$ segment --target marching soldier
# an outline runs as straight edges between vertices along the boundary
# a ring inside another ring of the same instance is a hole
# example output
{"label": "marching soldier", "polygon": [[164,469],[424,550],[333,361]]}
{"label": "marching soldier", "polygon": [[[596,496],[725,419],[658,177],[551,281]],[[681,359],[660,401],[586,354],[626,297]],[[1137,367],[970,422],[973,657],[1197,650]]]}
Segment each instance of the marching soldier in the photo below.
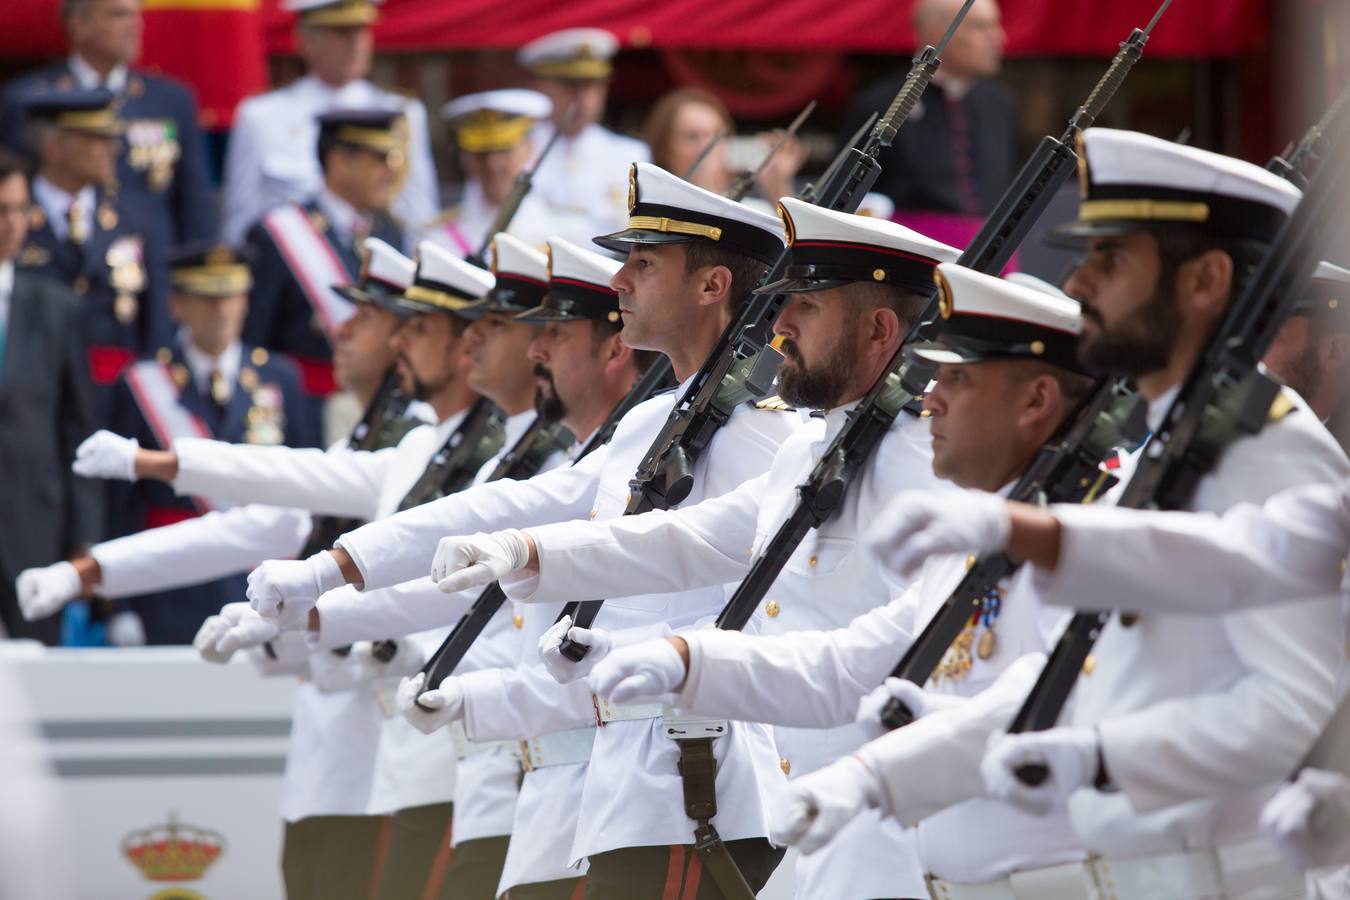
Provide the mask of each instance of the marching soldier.
{"label": "marching soldier", "polygon": [[[223,441],[270,445],[315,446],[320,435],[309,430],[297,374],[289,361],[240,342],[251,278],[249,266],[225,246],[197,244],[182,248],[170,257],[170,312],[181,328],[176,341],[127,368],[114,389],[111,430],[142,446],[167,450],[178,437],[208,437]],[[237,575],[181,590],[126,598],[119,606],[142,622],[146,642],[153,644],[190,644],[203,619],[243,592],[243,578]],[[164,484],[145,480],[134,485],[113,485],[110,493],[108,534],[113,537],[162,526],[209,511],[213,505],[204,498],[179,497]]]}
{"label": "marching soldier", "polygon": [[1317,268],[1307,293],[1286,322],[1265,355],[1264,362],[1271,371],[1300,395],[1345,450],[1350,453],[1350,271],[1323,261]]}
{"label": "marching soldier", "polygon": [[[603,246],[629,251],[629,259],[611,281],[619,294],[625,344],[664,352],[679,379],[690,379],[783,246],[778,221],[698,188],[647,164],[635,168],[630,228],[600,239]],[[526,482],[481,485],[449,502],[434,503],[344,535],[332,552],[301,562],[272,561],[259,568],[250,585],[265,612],[275,617],[276,607],[308,609],[317,599],[310,567],[337,568],[342,580],[373,589],[424,575],[439,538],[521,524],[584,518],[593,508],[596,518],[617,516],[624,508],[629,479],[674,406],[675,397],[667,393],[640,404],[621,419],[613,440],[572,467],[543,474]],[[635,883],[656,891],[669,876],[677,880],[700,865],[691,851],[694,823],[683,815],[674,743],[659,735],[651,748],[661,759],[619,760],[600,766],[608,786],[623,793],[595,798],[602,807],[623,806],[622,816],[587,807],[586,796],[568,795],[581,806],[580,824],[570,863],[589,856],[588,891],[598,897],[631,897]],[[756,410],[742,403],[718,431],[710,447],[693,466],[693,498],[722,494],[763,469],[794,422],[777,410]],[[718,825],[751,885],[762,887],[782,854],[766,842],[765,814],[757,790],[719,811]],[[697,619],[721,605],[722,589],[617,600],[613,613],[624,624],[659,628]],[[550,675],[529,673],[529,683],[558,697],[546,720],[531,723],[532,733],[468,734],[472,740],[519,739],[535,733],[583,727],[596,721],[589,692],[546,687]],[[724,793],[749,784],[747,747],[724,744],[719,753],[736,762],[719,770],[716,787]],[[637,744],[660,723],[655,717],[610,725],[596,733],[613,734],[620,751],[641,751]],[[766,732],[750,726],[744,739],[770,770],[776,761]],[[456,537],[435,554],[448,560],[466,540]],[[703,880],[707,897],[721,894],[709,878]],[[454,591],[474,586],[445,581],[440,588]]]}
{"label": "marching soldier", "polygon": [[400,180],[378,209],[391,214],[408,240],[436,215],[438,183],[430,148],[425,107],[420,101],[381,88],[368,81],[372,47],[371,26],[378,17],[378,0],[285,0],[281,8],[299,14],[296,29],[296,45],[309,73],[286,86],[244,101],[237,109],[225,162],[221,235],[226,242],[235,245],[265,212],[289,202],[303,202],[319,191],[326,178],[313,149],[320,132],[316,126],[319,114],[336,109],[381,108],[399,115],[393,164]]}
{"label": "marching soldier", "polygon": [[290,356],[300,368],[303,389],[311,399],[311,420],[317,424],[321,402],[336,391],[331,362],[335,331],[352,312],[351,303],[337,290],[358,275],[361,244],[368,235],[400,247],[403,235],[382,213],[395,185],[400,114],[374,110],[339,110],[323,114],[318,121],[317,158],[323,172],[323,184],[316,194],[303,203],[289,202],[267,212],[249,231],[245,243],[255,274],[243,336],[247,343]]}
{"label": "marching soldier", "polygon": [[125,141],[119,152],[113,206],[119,215],[142,231],[147,243],[167,248],[213,237],[215,229],[204,139],[197,120],[196,103],[186,86],[174,79],[131,67],[141,51],[141,0],[64,0],[60,12],[71,47],[70,58],[12,81],[0,96],[0,140],[21,151],[26,98],[52,91],[107,89],[114,93],[118,115],[124,125]]}
{"label": "marching soldier", "polygon": [[133,231],[116,210],[107,187],[114,179],[118,143],[123,130],[116,113],[113,94],[101,90],[53,90],[29,97],[26,107],[30,140],[34,142],[38,165],[32,185],[34,203],[28,241],[17,261],[19,267],[55,278],[70,287],[85,309],[88,323],[90,373],[95,386],[96,417],[106,424],[110,411],[111,387],[125,366],[140,354],[167,343],[172,338],[161,285],[150,278],[155,268],[148,258],[163,250],[145,242],[143,233]]}
{"label": "marching soldier", "polygon": [[[503,89],[461,96],[444,105],[441,114],[454,134],[460,168],[465,173],[463,193],[458,203],[427,226],[423,236],[466,258],[479,252],[514,184],[537,149],[530,138],[533,124],[547,118],[553,106],[546,95],[523,89]],[[525,198],[506,231],[538,247],[557,229],[552,227],[553,218],[536,193],[537,183]]]}
{"label": "marching soldier", "polygon": [[[379,714],[374,696],[352,677],[342,682],[345,667],[326,650],[302,661],[295,674],[300,674],[279,808],[285,825],[281,862],[287,897],[296,900],[328,900],[372,881],[381,833],[388,820],[366,814],[378,735]],[[24,614],[31,619],[45,618],[77,596],[121,597],[188,586],[201,580],[244,572],[273,552],[302,552],[307,532],[323,523],[299,510],[273,506],[243,505],[95,545],[85,557],[21,573],[17,587]],[[401,293],[412,281],[415,264],[390,247],[371,238],[365,279],[347,292],[358,308],[338,330],[335,375],[370,411],[350,441],[337,442],[329,452],[345,452],[355,440],[375,450],[390,445],[419,423],[416,410],[387,388],[393,373],[394,353],[389,343],[401,319],[374,302],[380,295]],[[249,657],[268,674],[280,674],[278,664],[261,647]],[[93,469],[93,458],[81,467],[92,475],[114,476],[111,465]],[[216,629],[211,618],[203,626],[203,632]]]}
{"label": "marching soldier", "polygon": [[530,42],[519,50],[517,60],[533,77],[533,86],[552,100],[552,122],[537,124],[531,136],[536,152],[543,148],[571,109],[576,109],[555,147],[536,172],[536,190],[556,219],[559,235],[579,243],[620,228],[625,220],[626,176],[632,163],[650,161],[650,152],[644,143],[612,132],[602,125],[613,59],[619,43],[613,34],[600,28],[573,28],[549,34]]}
{"label": "marching soldier", "polygon": [[[777,377],[782,400],[815,412],[782,444],[768,470],[729,494],[692,507],[592,523],[569,523],[531,528],[525,532],[536,547],[539,577],[524,595],[508,589],[514,600],[571,601],[659,588],[672,591],[737,582],[747,569],[746,547],[763,547],[776,532],[818,456],[845,424],[851,409],[885,370],[911,323],[924,309],[937,263],[954,261],[959,252],[895,224],[824,210],[787,197],[779,207],[790,246],[787,278],[759,289],[792,295],[775,325],[786,358]],[[771,634],[838,627],[904,590],[906,579],[892,577],[856,546],[856,537],[898,490],[911,485],[933,485],[928,421],[914,411],[899,418],[839,513],[797,547],[756,618],[757,629]],[[803,862],[796,875],[797,896],[852,900],[922,894],[924,887],[912,844],[898,827],[877,817],[857,824],[825,853]],[[862,741],[849,716],[834,730],[775,729],[781,774],[798,777],[850,751]],[[752,772],[765,795],[779,788],[779,771]],[[467,706],[491,711],[498,704],[470,693]],[[604,658],[598,645],[584,661],[589,667]]]}

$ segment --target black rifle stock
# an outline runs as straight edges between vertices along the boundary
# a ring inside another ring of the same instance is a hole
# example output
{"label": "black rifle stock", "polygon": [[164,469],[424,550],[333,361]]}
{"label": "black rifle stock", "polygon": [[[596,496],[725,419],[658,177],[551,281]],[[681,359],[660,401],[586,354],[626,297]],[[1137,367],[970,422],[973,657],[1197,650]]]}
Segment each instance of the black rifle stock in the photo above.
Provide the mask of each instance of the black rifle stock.
{"label": "black rifle stock", "polygon": [[[497,583],[493,583],[483,591],[422,668],[425,688],[432,690],[453,673],[472,645],[507,599]],[[586,443],[578,455],[578,461],[609,440],[621,419],[634,407],[669,385],[672,375],[669,360],[663,356],[654,360],[628,393]],[[538,466],[526,473],[517,467],[503,468],[499,466],[491,478],[527,478],[538,472]],[[418,707],[427,713],[433,711],[418,703]],[[539,459],[540,466],[545,459]]]}
{"label": "black rifle stock", "polygon": [[[742,629],[805,535],[834,514],[855,477],[863,467],[902,409],[922,395],[937,368],[932,364],[906,355],[906,348],[935,313],[935,301],[930,301],[927,310],[913,323],[881,378],[849,415],[849,419],[798,490],[798,499],[790,514],[758,556],[716,622],[719,628]],[[1045,137],[956,263],[990,275],[1001,271],[1056,193],[1077,168],[1077,155],[1071,146],[1074,134],[1094,121],[1140,55],[1149,30],[1135,29],[1084,105],[1077,110],[1061,138]],[[913,105],[903,90],[869,138],[868,147],[881,135],[894,136],[894,116],[906,116]],[[861,164],[843,167],[825,185],[871,186]],[[906,85],[926,85],[936,65],[926,50],[917,60]],[[1150,29],[1172,0],[1166,0],[1150,24]],[[829,195],[825,195],[821,205],[829,205]]]}
{"label": "black rifle stock", "polygon": [[532,167],[518,174],[506,198],[503,202],[477,251],[466,260],[482,268],[487,268],[487,255],[493,239],[498,233],[506,231],[532,187],[534,176],[561,136],[570,125],[580,111],[574,102],[567,110]]}
{"label": "black rifle stock", "polygon": [[798,115],[769,150],[754,170],[746,172],[737,178],[724,196],[740,202],[754,186],[756,180],[784,145],[795,136],[816,107],[817,102],[813,99]]}
{"label": "black rifle stock", "polygon": [[[630,499],[623,515],[632,515],[676,505],[688,496],[693,486],[692,467],[738,404],[768,392],[782,355],[770,345],[773,324],[787,299],[786,295],[751,294],[740,316],[729,325],[679,401],[630,482]],[[937,47],[928,46],[914,61],[909,76],[884,116],[876,123],[862,149],[848,148],[831,178],[816,193],[814,204],[848,212],[855,211],[881,169],[875,157],[889,145],[939,65],[939,55],[975,1],[966,0]],[[568,603],[560,616],[570,616],[575,626],[588,627],[599,613],[604,600]],[[567,638],[559,649],[568,660],[579,661],[590,648]],[[764,284],[779,279],[791,258],[786,248],[769,272]]]}
{"label": "black rifle stock", "polygon": [[707,142],[693,162],[681,177],[684,181],[688,181],[698,171],[714,149],[726,136],[727,132],[725,127],[719,127],[711,139]]}
{"label": "black rifle stock", "polygon": [[[1350,109],[1338,102],[1335,115],[1324,125],[1327,154],[1296,208],[1275,239],[1245,289],[1230,305],[1143,452],[1118,505],[1123,508],[1174,510],[1185,508],[1200,481],[1234,440],[1260,432],[1281,386],[1258,368],[1258,363],[1309,282],[1320,257],[1318,249],[1327,234],[1338,234],[1342,201],[1350,182],[1346,153],[1350,146]],[[1081,611],[1074,614],[1009,729],[1012,734],[1054,727],[1095,641],[1110,620],[1111,612]],[[1015,773],[1025,784],[1041,784],[1050,774],[1044,765],[1027,765]]]}

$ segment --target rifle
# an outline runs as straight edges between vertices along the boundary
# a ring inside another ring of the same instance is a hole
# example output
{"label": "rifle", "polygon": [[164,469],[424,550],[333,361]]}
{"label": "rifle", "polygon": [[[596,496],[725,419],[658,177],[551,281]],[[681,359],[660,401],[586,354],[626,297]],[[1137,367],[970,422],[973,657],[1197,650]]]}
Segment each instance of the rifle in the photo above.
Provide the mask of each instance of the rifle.
{"label": "rifle", "polygon": [[789,139],[794,137],[816,107],[816,101],[812,100],[798,115],[779,139],[769,150],[755,169],[739,176],[725,195],[727,198],[738,201],[742,200],[754,186],[756,180],[768,164]]}
{"label": "rifle", "polygon": [[[1319,259],[1316,247],[1340,213],[1339,204],[1350,182],[1350,170],[1344,155],[1350,144],[1350,108],[1338,101],[1330,118],[1321,128],[1327,133],[1329,165],[1320,166],[1299,203],[1264,256],[1250,283],[1228,308],[1143,452],[1118,505],[1124,508],[1174,510],[1184,508],[1200,483],[1232,441],[1261,432],[1281,387],[1257,366],[1311,278]],[[1009,733],[1044,730],[1055,725],[1095,641],[1110,620],[1111,612],[1076,612],[1066,626],[1039,677],[1013,721]],[[1043,783],[1050,773],[1045,765],[1020,766],[1014,775],[1029,786]]]}
{"label": "rifle", "polygon": [[467,486],[480,468],[499,451],[504,442],[503,413],[486,398],[478,398],[471,407],[460,424],[428,463],[422,474],[401,500],[397,510],[402,511],[457,492]]}
{"label": "rifle", "polygon": [[1308,175],[1325,156],[1325,136],[1327,130],[1350,100],[1350,90],[1342,92],[1317,123],[1310,128],[1296,146],[1292,142],[1282,154],[1272,158],[1267,165],[1267,170],[1284,178],[1302,189],[1307,189]]}
{"label": "rifle", "polygon": [[[494,582],[483,591],[422,668],[425,688],[434,688],[453,673],[472,645],[507,599],[499,584]],[[652,396],[669,384],[672,376],[669,360],[663,356],[653,362],[582,448],[576,460],[581,459],[610,439],[619,422],[634,407]],[[502,471],[500,465],[491,478],[529,478],[534,472],[522,474],[514,470]],[[418,708],[432,712],[418,702]]]}
{"label": "rifle", "polygon": [[[773,323],[787,299],[787,294],[751,294],[740,316],[728,326],[682,396],[630,481],[631,497],[623,515],[633,515],[678,504],[688,496],[693,486],[692,467],[738,404],[768,393],[782,355],[770,345]],[[856,209],[880,170],[875,157],[892,142],[895,134],[939,66],[939,55],[975,1],[966,0],[937,47],[928,46],[914,61],[911,71],[895,100],[870,133],[863,150],[850,147],[832,177],[818,193],[817,205],[851,212]],[[588,627],[598,614],[604,600],[567,603],[562,614],[581,627]],[[565,657],[579,662],[589,648],[565,639],[559,649]],[[791,256],[785,248],[762,284],[780,279]]]}
{"label": "rifle", "polygon": [[719,127],[712,138],[707,142],[691,165],[681,177],[686,181],[690,180],[706,160],[713,150],[725,137],[727,133],[725,127]]}
{"label": "rifle", "polygon": [[[806,534],[834,515],[852,483],[899,414],[921,396],[934,374],[936,365],[907,355],[906,348],[933,314],[936,298],[911,326],[885,371],[854,410],[849,413],[847,422],[798,489],[798,499],[791,512],[761,552],[717,619],[717,627],[735,630],[743,628]],[[988,219],[956,263],[990,275],[1000,271],[1050,201],[1077,166],[1077,155],[1070,145],[1078,129],[1091,123],[1110,99],[1139,54],[1149,32],[1135,29],[1083,107],[1078,109],[1061,139],[1046,136],[1011,184]],[[830,183],[853,180],[842,169]],[[1149,30],[1171,1],[1166,0],[1154,18]],[[872,134],[882,131],[887,120],[883,119]]]}
{"label": "rifle", "polygon": [[[829,182],[848,157],[851,150],[860,147],[862,142],[872,129],[878,117],[878,113],[874,110],[843,146],[822,174],[820,183]],[[797,199],[816,205],[816,199],[818,192],[818,188],[815,182],[808,182],[797,195]]]}
{"label": "rifle", "polygon": [[534,176],[557,142],[560,136],[569,128],[579,111],[578,105],[573,103],[568,108],[532,167],[518,174],[506,198],[499,209],[478,250],[466,260],[482,268],[488,268],[486,260],[491,243],[496,234],[506,231],[532,187]]}
{"label": "rifle", "polygon": [[[1089,503],[1116,484],[1117,479],[1100,466],[1114,448],[1136,445],[1146,434],[1144,403],[1123,379],[1099,379],[1089,396],[1064,421],[1011,491],[1008,499],[1037,503]],[[941,608],[936,612],[889,675],[921,685],[926,683],[966,624],[979,614],[1001,581],[1012,576],[1022,564],[1003,553],[985,553],[975,560]],[[892,699],[882,709],[881,722],[893,730],[913,721],[913,713],[900,700]]]}

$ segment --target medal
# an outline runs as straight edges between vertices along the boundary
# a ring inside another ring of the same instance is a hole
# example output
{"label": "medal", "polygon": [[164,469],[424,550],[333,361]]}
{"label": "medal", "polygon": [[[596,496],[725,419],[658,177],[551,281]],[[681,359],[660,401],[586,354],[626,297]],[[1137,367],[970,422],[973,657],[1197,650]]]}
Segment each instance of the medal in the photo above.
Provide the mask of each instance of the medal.
{"label": "medal", "polygon": [[97,212],[97,218],[99,226],[104,230],[111,230],[117,227],[119,220],[117,213],[111,206],[105,204],[100,206]]}
{"label": "medal", "polygon": [[994,653],[997,647],[997,640],[992,629],[986,628],[981,634],[977,644],[976,651],[980,660],[988,660]]}
{"label": "medal", "polygon": [[133,323],[137,317],[139,304],[135,296],[128,293],[119,293],[116,297],[114,303],[114,315],[118,322],[125,325]]}
{"label": "medal", "polygon": [[213,401],[220,406],[225,406],[229,401],[232,393],[231,386],[220,372],[216,371],[211,373],[210,380],[210,393]]}

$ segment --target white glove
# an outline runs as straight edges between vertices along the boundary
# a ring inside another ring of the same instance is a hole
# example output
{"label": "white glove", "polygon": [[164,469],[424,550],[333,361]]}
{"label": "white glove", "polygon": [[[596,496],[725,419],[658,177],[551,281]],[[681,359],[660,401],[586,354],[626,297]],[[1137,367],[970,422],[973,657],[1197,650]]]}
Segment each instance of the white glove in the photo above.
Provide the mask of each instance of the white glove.
{"label": "white glove", "polygon": [[[616,704],[639,702],[665,701],[673,694],[684,680],[687,674],[685,664],[678,651],[666,637],[628,645],[615,650],[594,666],[587,680],[593,693]],[[595,652],[594,647],[588,657]]]}
{"label": "white glove", "polygon": [[215,642],[215,653],[228,659],[236,650],[260,646],[279,637],[280,629],[276,620],[265,619],[245,604],[232,604],[222,608],[222,617],[229,611],[234,620]]}
{"label": "white glove", "polygon": [[107,637],[110,645],[116,647],[125,647],[144,646],[147,642],[144,624],[138,613],[130,610],[123,610],[112,615],[107,624]]}
{"label": "white glove", "polygon": [[882,806],[883,786],[869,766],[856,756],[850,755],[822,768],[788,782],[770,824],[770,839],[777,845],[796,845],[802,853],[808,855],[824,847],[855,817],[868,809]]}
{"label": "white glove", "polygon": [[72,469],[75,474],[90,478],[113,479],[132,482],[137,480],[134,466],[137,452],[140,446],[137,439],[123,437],[105,429],[100,429],[86,439],[77,447]]}
{"label": "white glove", "polygon": [[244,602],[227,603],[219,613],[206,618],[194,638],[193,645],[204,661],[221,664],[228,662],[233,652],[223,653],[217,649],[217,643],[232,626],[238,622],[244,610],[249,610],[249,605]]}
{"label": "white glove", "polygon": [[351,652],[367,680],[402,678],[419,672],[426,659],[419,646],[412,641],[406,640],[393,640],[393,654],[387,661],[376,657],[374,653],[377,644],[383,645],[387,642],[359,641],[353,643]]}
{"label": "white glove", "polygon": [[486,586],[527,565],[529,557],[529,549],[523,532],[515,529],[503,531],[442,538],[438,544],[433,561],[431,577],[441,592],[454,593],[474,587]]}
{"label": "white glove", "polygon": [[306,626],[309,612],[316,604],[320,595],[344,585],[345,581],[335,559],[329,551],[322,551],[303,560],[270,560],[263,563],[248,575],[247,596],[253,609],[263,617],[275,620],[283,630],[300,630]]}
{"label": "white glove", "polygon": [[[571,626],[571,616],[564,616],[542,635],[538,644],[539,653],[546,669],[560,684],[567,684],[584,677],[609,653],[612,644],[609,632],[602,629],[589,629]],[[562,656],[560,646],[565,637],[591,647],[579,663]]]}
{"label": "white glove", "polygon": [[[1070,795],[1080,789],[1092,786],[1097,776],[1099,752],[1099,738],[1095,729],[1088,727],[1058,727],[1046,731],[1011,735],[998,731],[990,735],[981,765],[981,772],[988,795],[1037,815],[1044,815],[1065,806]],[[1049,769],[1048,777],[1038,786],[1027,785],[1017,778],[1014,770],[1029,764],[1039,764]]]}
{"label": "white glove", "polygon": [[[437,689],[422,691],[426,674],[420,672],[411,677],[403,679],[398,688],[396,700],[397,709],[402,717],[424,734],[429,734],[464,717],[464,692],[454,675],[446,677]],[[427,709],[419,708],[418,702]]]}
{"label": "white glove", "polygon": [[1303,769],[1293,783],[1285,785],[1265,806],[1260,817],[1260,829],[1279,849],[1289,863],[1297,869],[1304,870],[1345,863],[1350,857],[1350,780],[1340,773],[1314,769]]}
{"label": "white glove", "polygon": [[998,495],[976,490],[958,491],[903,491],[895,497],[868,530],[866,542],[869,549],[895,571],[911,577],[930,555],[953,553],[983,553],[1002,550],[1010,538],[1011,522],[1004,499]]}
{"label": "white glove", "polygon": [[855,719],[867,734],[867,740],[873,740],[890,731],[881,721],[882,711],[892,698],[898,700],[912,713],[915,720],[933,712],[959,705],[967,698],[948,694],[939,694],[925,690],[920,686],[906,679],[887,677],[883,683],[860,700]]}
{"label": "white glove", "polygon": [[79,596],[83,588],[78,572],[70,562],[62,561],[45,567],[25,569],[17,577],[15,587],[19,606],[25,621],[33,621],[48,617],[59,611],[65,604]]}
{"label": "white glove", "polygon": [[[351,651],[344,655],[327,650],[318,650],[309,655],[308,666],[310,682],[321,691],[325,693],[332,693],[355,690],[370,691],[370,684],[364,677],[364,673],[358,662],[352,658]],[[376,697],[377,703],[384,699],[377,692]]]}

